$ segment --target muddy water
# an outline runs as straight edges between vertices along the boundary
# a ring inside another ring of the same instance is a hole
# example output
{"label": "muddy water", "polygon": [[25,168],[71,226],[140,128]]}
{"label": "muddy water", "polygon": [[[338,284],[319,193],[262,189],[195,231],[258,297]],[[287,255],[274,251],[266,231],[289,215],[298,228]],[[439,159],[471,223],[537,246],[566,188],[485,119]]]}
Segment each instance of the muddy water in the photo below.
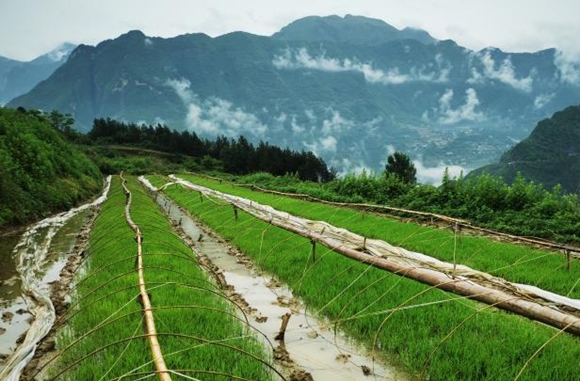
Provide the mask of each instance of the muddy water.
{"label": "muddy water", "polygon": [[[1,287],[2,292],[1,307],[3,318],[0,326],[6,330],[4,334],[0,336],[0,352],[7,357],[12,355],[30,327],[34,311],[31,296],[22,294],[22,279],[17,267],[30,267],[30,274],[25,276],[35,279],[35,292],[42,295],[49,295],[50,284],[60,279],[60,273],[66,263],[67,257],[75,244],[78,231],[84,223],[86,212],[81,212],[67,221],[60,229],[50,226],[42,226],[26,239],[26,244],[20,244],[14,249],[16,242],[12,243],[12,250],[2,257],[5,265],[2,275],[10,277]],[[41,255],[40,261],[33,260],[28,256],[22,257],[20,263],[18,254],[22,254],[26,252],[33,256]],[[4,368],[7,362],[0,362],[0,374]]]}
{"label": "muddy water", "polygon": [[[9,350],[13,351],[0,369],[0,379],[7,381],[14,381],[18,380],[22,371],[34,356],[38,344],[48,333],[55,321],[55,310],[50,297],[50,284],[59,280],[61,271],[66,264],[66,260],[76,241],[77,233],[83,224],[88,211],[101,203],[106,199],[110,184],[110,178],[108,176],[103,194],[95,201],[45,219],[32,226],[22,234],[18,243],[14,248],[12,255],[21,285],[20,296],[25,306],[19,310],[26,312],[30,318],[25,326],[26,335],[18,334],[23,326],[19,319],[12,319],[9,329],[11,338],[18,335],[17,346],[14,350],[11,343],[8,339]],[[13,304],[21,303],[19,297],[15,295]]]}
{"label": "muddy water", "polygon": [[15,349],[17,340],[26,330],[28,326],[27,320],[31,316],[25,310],[26,306],[24,300],[20,295],[21,280],[16,269],[16,264],[12,255],[13,250],[20,238],[22,231],[16,231],[0,236],[0,371],[2,370],[4,361]]}
{"label": "muddy water", "polygon": [[[270,276],[260,275],[236,254],[231,247],[215,236],[199,223],[192,220],[174,204],[161,195],[157,195],[157,201],[175,223],[180,224],[183,230],[195,243],[195,252],[208,257],[223,273],[228,284],[234,288],[256,312],[250,321],[253,327],[266,335],[275,347],[274,338],[280,329],[282,315],[292,313],[285,335],[285,347],[290,357],[298,367],[311,374],[315,381],[404,380],[411,378],[400,372],[376,363],[359,348],[353,345],[340,333],[336,336],[322,322],[307,314],[301,302],[296,299],[288,289],[274,280]],[[203,234],[203,239],[198,243],[199,236]]]}

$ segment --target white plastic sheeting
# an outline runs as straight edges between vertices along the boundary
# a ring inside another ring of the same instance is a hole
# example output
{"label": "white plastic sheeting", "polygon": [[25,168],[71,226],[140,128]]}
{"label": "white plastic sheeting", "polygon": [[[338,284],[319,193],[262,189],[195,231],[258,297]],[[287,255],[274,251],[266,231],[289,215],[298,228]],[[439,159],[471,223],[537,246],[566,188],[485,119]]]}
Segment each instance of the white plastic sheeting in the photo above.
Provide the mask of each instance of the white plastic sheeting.
{"label": "white plastic sheeting", "polygon": [[[53,238],[68,220],[80,212],[99,205],[105,201],[109,191],[111,180],[110,175],[106,180],[102,194],[94,201],[45,219],[34,225],[25,232],[14,249],[13,254],[17,262],[17,270],[22,280],[22,294],[34,318],[24,340],[9,359],[5,368],[0,373],[0,380],[7,381],[17,381],[25,367],[33,357],[38,344],[49,332],[55,322],[55,311],[49,293],[48,287],[42,283],[43,274],[42,269],[44,263]],[[45,230],[46,234],[42,234]]]}
{"label": "white plastic sheeting", "polygon": [[532,286],[516,284],[495,276],[461,265],[444,262],[420,253],[409,251],[380,240],[366,238],[345,229],[339,228],[322,221],[314,221],[294,216],[288,213],[279,211],[269,206],[260,204],[250,200],[216,191],[202,186],[196,185],[172,175],[170,178],[177,184],[227,202],[262,220],[323,244],[335,251],[364,263],[449,291],[531,318],[580,336],[580,310],[578,306],[580,301],[551,293]]}

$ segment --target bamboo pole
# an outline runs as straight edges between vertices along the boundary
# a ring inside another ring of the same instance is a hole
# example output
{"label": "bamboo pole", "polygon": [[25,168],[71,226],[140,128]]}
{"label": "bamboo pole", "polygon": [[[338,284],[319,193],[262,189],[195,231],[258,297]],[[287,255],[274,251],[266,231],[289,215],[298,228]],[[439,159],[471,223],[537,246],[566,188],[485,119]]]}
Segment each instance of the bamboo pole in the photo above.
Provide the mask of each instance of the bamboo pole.
{"label": "bamboo pole", "polygon": [[[308,227],[318,226],[322,223],[300,218],[254,202],[250,205],[249,200],[226,194],[172,177],[180,184],[236,205],[241,209],[259,219],[324,245],[336,252],[355,260],[420,282],[440,289],[458,294],[547,324],[580,337],[580,319],[576,315],[552,308],[549,303],[543,304],[538,300],[542,297],[517,291],[518,287],[502,279],[462,266],[458,266],[435,260],[423,255],[421,260],[405,255],[406,250],[393,247],[382,241],[376,240],[367,240],[366,244],[369,254],[360,250],[361,236],[325,223],[327,234]],[[458,269],[462,267],[455,279],[451,277],[454,268]],[[437,268],[434,263],[441,264],[441,268]],[[580,311],[574,311],[580,315]]]}
{"label": "bamboo pole", "polygon": [[142,311],[144,318],[146,332],[154,363],[159,381],[171,381],[170,374],[165,363],[157,335],[152,309],[151,301],[148,293],[146,287],[143,264],[142,247],[143,237],[138,225],[135,224],[130,215],[131,198],[131,193],[126,186],[126,181],[121,173],[120,177],[122,181],[122,185],[126,196],[125,215],[128,224],[135,233],[137,245],[137,266],[139,281],[140,300],[142,304]]}
{"label": "bamboo pole", "polygon": [[[413,210],[373,204],[363,203],[357,203],[335,202],[321,199],[305,194],[283,192],[262,188],[252,184],[240,184],[228,182],[231,185],[241,187],[251,187],[251,189],[266,193],[299,199],[358,210],[374,210],[378,211],[402,213],[419,217],[428,217],[432,226],[434,224],[434,220],[438,220],[457,224],[460,230],[464,227],[470,230],[492,236],[526,244],[541,247],[559,252],[568,250],[571,258],[580,259],[580,247],[556,243],[538,238],[518,236],[496,231],[473,225],[468,221],[438,214]],[[204,174],[198,173],[191,173],[197,176],[202,177],[222,183],[222,179]]]}

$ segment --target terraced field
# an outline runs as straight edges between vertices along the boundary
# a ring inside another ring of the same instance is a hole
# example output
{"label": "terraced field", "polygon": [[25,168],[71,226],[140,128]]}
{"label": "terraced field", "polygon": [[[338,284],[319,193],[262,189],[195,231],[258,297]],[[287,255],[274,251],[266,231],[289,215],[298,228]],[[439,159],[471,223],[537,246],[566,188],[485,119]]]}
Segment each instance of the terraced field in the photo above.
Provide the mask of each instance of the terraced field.
{"label": "terraced field", "polygon": [[[575,354],[580,350],[577,338],[513,314],[501,312],[495,308],[406,279],[342,257],[326,248],[318,247],[314,261],[311,241],[280,229],[240,211],[233,213],[231,204],[200,197],[199,193],[171,185],[164,190],[170,197],[250,255],[258,265],[292,287],[294,293],[303,298],[313,313],[324,315],[335,325],[367,345],[376,356],[395,356],[398,362],[420,378],[433,380],[500,379],[579,379],[573,367]],[[461,237],[458,243],[452,234],[357,212],[254,192],[203,179],[183,176],[195,182],[231,194],[240,195],[294,214],[335,223],[350,230],[404,245],[418,251],[446,258],[454,246],[456,262],[463,263],[472,260],[476,269],[501,274],[509,280],[534,284],[563,294],[575,295],[578,276],[576,263],[568,273],[561,255],[496,242],[477,237]],[[155,186],[162,186],[167,179],[152,177]]]}
{"label": "terraced field", "polygon": [[[56,348],[25,374],[28,379],[63,380],[337,380],[580,380],[575,364],[580,355],[578,306],[580,267],[574,260],[568,270],[564,255],[414,224],[376,214],[263,193],[189,175],[181,176],[193,184],[158,176],[148,176],[144,179],[114,177],[107,201],[102,206],[88,238],[88,244],[74,268],[69,269],[76,277],[56,320]],[[489,302],[488,291],[470,294],[460,292],[460,284],[480,287],[483,281],[495,291],[509,296],[501,301]],[[505,311],[510,304],[532,306],[533,312],[526,317]],[[413,275],[421,271],[436,272],[446,280],[431,283]],[[520,283],[536,286],[563,299],[551,302]],[[537,317],[536,311],[567,316],[561,325]],[[216,243],[226,248],[209,258],[201,250]],[[250,269],[243,281],[236,282],[243,269]],[[187,227],[193,223],[203,224],[192,230]],[[292,322],[282,325],[284,315]]]}
{"label": "terraced field", "polygon": [[153,334],[145,328],[144,307],[140,293],[135,236],[123,215],[126,198],[118,178],[113,185],[109,199],[105,204],[92,230],[82,278],[74,290],[73,305],[58,323],[67,326],[60,334],[59,345],[62,349],[56,365],[49,371],[50,379],[65,379],[78,380],[145,379],[161,373],[155,366],[154,356],[147,339],[155,335],[167,369],[165,376],[181,379],[203,379],[228,380],[232,379],[261,380],[274,379],[275,372],[270,369],[271,354],[264,351],[256,336],[236,313],[236,308],[201,269],[193,252],[174,233],[172,227],[151,199],[133,178],[127,184],[133,198],[128,211],[143,235],[142,262],[146,290],[150,297],[152,314],[157,333]]}

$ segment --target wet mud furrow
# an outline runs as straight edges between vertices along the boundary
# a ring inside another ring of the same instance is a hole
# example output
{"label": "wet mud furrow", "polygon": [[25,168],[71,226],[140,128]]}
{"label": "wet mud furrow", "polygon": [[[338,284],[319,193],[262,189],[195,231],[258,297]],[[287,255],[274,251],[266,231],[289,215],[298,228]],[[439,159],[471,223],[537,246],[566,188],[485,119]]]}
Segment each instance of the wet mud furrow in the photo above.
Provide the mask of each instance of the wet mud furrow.
{"label": "wet mud furrow", "polygon": [[[250,323],[253,328],[263,333],[267,339],[266,346],[275,348],[273,355],[279,368],[288,375],[288,380],[315,380],[319,381],[344,380],[404,380],[409,378],[400,371],[383,366],[366,355],[364,349],[358,348],[350,342],[343,333],[330,330],[323,322],[308,314],[302,302],[293,296],[290,290],[271,276],[259,273],[250,259],[237,249],[229,244],[156,189],[145,178],[140,178],[160,207],[172,222],[176,230],[193,249],[208,272],[226,291],[229,297],[237,303],[250,318]],[[283,340],[275,340],[281,331],[282,316],[290,315]]]}
{"label": "wet mud furrow", "polygon": [[[24,233],[15,248],[13,254],[17,264],[17,270],[22,283],[21,290],[22,297],[26,306],[26,311],[31,315],[29,327],[24,338],[11,356],[7,359],[6,364],[0,373],[0,379],[7,381],[17,381],[25,367],[33,358],[40,341],[48,335],[55,321],[56,311],[51,298],[52,289],[51,284],[57,282],[60,277],[60,273],[67,263],[66,255],[61,256],[51,251],[54,239],[64,226],[74,217],[98,206],[105,200],[109,190],[110,178],[108,178],[102,195],[96,200],[52,217],[47,218],[34,225]],[[67,255],[70,251],[64,250]]]}

